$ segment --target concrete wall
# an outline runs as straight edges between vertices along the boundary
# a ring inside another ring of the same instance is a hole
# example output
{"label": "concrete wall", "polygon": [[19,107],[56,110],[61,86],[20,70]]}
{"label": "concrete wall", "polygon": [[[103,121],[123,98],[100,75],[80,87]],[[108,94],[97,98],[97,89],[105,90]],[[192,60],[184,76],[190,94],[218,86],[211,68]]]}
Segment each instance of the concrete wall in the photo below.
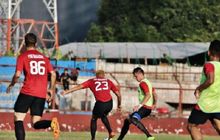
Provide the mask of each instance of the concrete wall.
{"label": "concrete wall", "polygon": [[[174,64],[174,66],[170,66],[160,65],[159,66],[145,65],[123,64],[107,63],[104,61],[97,60],[96,69],[102,69],[108,72],[106,76],[116,83],[112,78],[109,73],[113,73],[115,75],[121,86],[122,102],[122,107],[124,111],[132,111],[133,106],[138,105],[137,92],[138,82],[133,78],[132,71],[135,67],[140,66],[144,69],[146,73],[146,77],[151,81],[153,85],[156,89],[158,96],[158,107],[167,107],[171,110],[175,110],[167,103],[174,103],[178,104],[179,100],[179,86],[173,75],[176,74],[182,86],[183,90],[183,104],[195,104],[196,102],[194,95],[194,90],[197,86],[199,82],[200,72],[202,71],[202,67],[188,67],[187,65],[179,64]],[[62,85],[56,86],[59,88],[58,97],[61,111],[62,110],[80,110],[84,108],[85,100],[89,101],[88,102],[88,110],[93,108],[95,101],[94,97],[90,90],[81,90],[72,94],[70,94],[64,97],[59,95],[62,90]],[[12,92],[15,94],[6,95],[3,90],[1,93],[2,101],[3,102],[3,98],[11,99],[9,104],[6,106],[10,108],[13,107],[16,98],[11,98],[11,95],[16,96],[22,84],[16,84],[16,91]],[[92,77],[81,77],[80,75],[78,83],[80,83]],[[112,94],[114,101],[114,109],[116,109],[117,103],[116,96]],[[8,83],[2,83],[6,88]]]}
{"label": "concrete wall", "polygon": [[[84,112],[77,112],[73,114],[65,114],[57,112],[48,112],[44,114],[42,119],[46,119],[47,120],[52,118],[53,117],[57,117],[59,121],[60,125],[60,128],[62,132],[70,132],[85,131],[89,131],[90,129],[90,124],[91,114],[87,114]],[[187,127],[187,119],[183,118],[161,118],[149,117],[147,118],[142,120],[142,123],[147,127],[150,132],[150,133],[157,134],[161,133],[170,134],[188,134]],[[3,131],[14,130],[13,113],[11,112],[0,112],[0,131]],[[111,114],[109,117],[113,131],[114,132],[118,133],[120,132],[125,118],[128,114]],[[207,135],[217,135],[216,131],[212,128],[211,124],[208,120],[208,123],[205,124],[200,126],[202,134]],[[24,121],[24,124],[25,130],[30,131],[34,131],[34,130],[31,126],[30,122],[31,118],[29,114],[28,114]],[[97,131],[100,132],[106,132],[106,130],[101,120],[98,120],[97,125]],[[131,125],[129,129],[129,133],[133,133],[144,134],[133,125]],[[48,132],[48,129],[44,130],[43,128],[41,131]],[[78,139],[76,138],[71,138],[74,139]],[[0,134],[0,138],[1,140],[1,136]],[[88,139],[90,138],[86,138],[84,139]],[[52,132],[51,135],[52,137]],[[61,137],[62,139],[62,134]]]}
{"label": "concrete wall", "polygon": [[[195,104],[196,102],[194,95],[194,90],[198,85],[200,77],[200,72],[202,71],[202,67],[188,67],[187,65],[179,64],[175,64],[175,66],[167,66],[163,65],[155,66],[143,65],[125,64],[121,64],[107,63],[103,61],[98,60],[97,63],[96,68],[105,70],[108,74],[106,76],[116,83],[108,73],[113,73],[116,77],[122,87],[121,86],[122,102],[122,106],[123,110],[128,111],[132,111],[133,106],[137,105],[138,103],[137,95],[137,91],[136,87],[138,86],[138,82],[136,82],[131,73],[134,67],[140,66],[144,69],[147,74],[146,75],[150,80],[156,89],[158,96],[158,107],[168,107],[171,111],[176,110],[167,104],[169,103],[174,103],[178,104],[179,100],[179,92],[180,94],[179,88],[180,88],[177,82],[173,76],[173,74],[177,72],[177,76],[180,81],[181,85],[183,89],[183,100],[182,100],[184,104]],[[73,94],[72,99],[71,105],[77,109],[80,109],[80,99],[85,100],[85,90],[83,90]],[[94,104],[94,99],[92,94],[89,89],[88,94],[89,95],[87,99],[91,101],[91,108]],[[112,94],[114,101],[114,109],[116,109],[117,103],[116,97]],[[92,77],[86,77],[78,79],[80,83]]]}

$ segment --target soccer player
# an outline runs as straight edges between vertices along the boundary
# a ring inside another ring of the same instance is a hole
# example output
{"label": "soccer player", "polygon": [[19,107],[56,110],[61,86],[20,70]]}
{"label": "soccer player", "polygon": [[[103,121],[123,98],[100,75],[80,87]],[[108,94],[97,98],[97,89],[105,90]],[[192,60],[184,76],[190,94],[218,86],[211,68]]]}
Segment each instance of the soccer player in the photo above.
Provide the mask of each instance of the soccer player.
{"label": "soccer player", "polygon": [[[41,120],[44,108],[46,97],[48,91],[53,97],[53,93],[55,88],[55,82],[56,76],[50,63],[49,59],[42,54],[36,50],[37,37],[33,33],[29,33],[25,35],[25,43],[26,51],[20,55],[19,55],[17,59],[16,70],[11,82],[7,89],[7,93],[9,93],[11,89],[16,83],[23,72],[25,77],[20,93],[15,103],[14,108],[15,114],[14,112],[14,117],[15,133],[17,140],[25,140],[25,132],[23,124],[23,121],[29,109],[30,109],[30,114],[32,118],[32,124],[33,128],[38,129],[44,129],[50,127],[53,129],[54,134],[55,138],[58,138],[60,131],[58,122],[56,117],[51,120]],[[47,91],[47,76],[49,72],[51,75],[50,89]],[[48,95],[48,102],[51,98]]]}
{"label": "soccer player", "polygon": [[208,54],[210,61],[205,63],[203,69],[203,71],[201,79],[200,84],[196,89],[194,93],[197,100],[197,104],[193,109],[189,117],[188,121],[188,125],[187,127],[192,139],[193,140],[203,140],[202,135],[198,127],[200,124],[204,124],[207,120],[210,120],[213,126],[217,131],[220,135],[220,82],[220,61],[219,63],[220,57],[220,42],[219,40],[215,40],[210,43]]}
{"label": "soccer player", "polygon": [[133,108],[134,112],[133,113],[129,115],[129,117],[124,120],[124,124],[121,131],[120,135],[118,138],[118,140],[122,140],[128,131],[129,129],[130,124],[132,124],[134,125],[143,132],[147,136],[147,140],[154,140],[156,139],[152,136],[141,122],[141,118],[142,119],[150,115],[151,111],[156,104],[156,101],[157,99],[155,95],[157,94],[153,93],[153,89],[152,85],[149,80],[147,80],[144,76],[144,72],[142,68],[138,67],[133,70],[133,74],[137,81],[140,83],[138,89],[138,96],[140,104],[136,106]]}
{"label": "soccer player", "polygon": [[90,88],[90,89],[93,93],[95,97],[96,101],[95,105],[92,112],[91,125],[90,124],[91,136],[91,140],[95,140],[95,135],[97,127],[97,119],[100,118],[108,131],[109,135],[109,139],[110,139],[115,136],[115,135],[112,130],[107,117],[108,113],[112,110],[113,104],[112,98],[110,92],[111,89],[115,94],[117,97],[118,105],[118,109],[122,108],[121,107],[121,96],[119,91],[116,87],[111,80],[105,78],[105,72],[102,70],[98,70],[96,73],[96,77],[88,80],[81,84],[76,86],[71,89],[67,91],[65,91],[61,94],[63,95],[82,89],[86,88]]}

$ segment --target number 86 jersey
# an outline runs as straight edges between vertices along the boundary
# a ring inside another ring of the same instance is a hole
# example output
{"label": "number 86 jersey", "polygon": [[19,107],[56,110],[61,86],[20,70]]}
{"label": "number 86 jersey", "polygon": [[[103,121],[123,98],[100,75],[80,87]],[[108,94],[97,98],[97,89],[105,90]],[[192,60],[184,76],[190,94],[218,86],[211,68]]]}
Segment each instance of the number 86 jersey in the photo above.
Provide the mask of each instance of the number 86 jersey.
{"label": "number 86 jersey", "polygon": [[90,88],[90,89],[93,93],[95,97],[96,101],[106,102],[111,100],[112,98],[110,93],[111,89],[115,94],[116,90],[117,92],[118,90],[111,80],[105,78],[101,78],[95,77],[97,78],[93,78],[88,80],[83,83],[82,84],[83,88]]}
{"label": "number 86 jersey", "polygon": [[54,70],[51,64],[50,63],[49,59],[42,54],[36,50],[28,50],[22,54],[17,58],[16,71],[18,71],[23,72],[25,77],[21,91],[22,94],[24,94],[36,97],[45,98],[46,98],[47,88],[47,81],[48,73]]}

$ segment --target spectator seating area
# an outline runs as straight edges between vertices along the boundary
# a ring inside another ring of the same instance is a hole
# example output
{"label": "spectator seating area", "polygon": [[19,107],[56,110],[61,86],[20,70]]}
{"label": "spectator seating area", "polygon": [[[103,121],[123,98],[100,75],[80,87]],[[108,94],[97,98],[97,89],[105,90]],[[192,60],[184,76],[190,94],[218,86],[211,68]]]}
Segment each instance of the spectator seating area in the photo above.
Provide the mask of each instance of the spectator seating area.
{"label": "spectator seating area", "polygon": [[[23,76],[19,79],[21,81],[15,85],[11,92],[12,93],[6,94],[6,90],[9,83],[15,71],[16,59],[15,57],[0,57],[0,108],[13,108],[15,100],[16,100],[18,94],[21,87],[22,86]],[[75,61],[59,61],[51,60],[52,65],[55,67],[56,67],[60,74],[63,72],[64,68],[73,69],[77,67],[80,68],[79,76],[93,76],[96,64],[94,60],[88,61],[90,62],[80,61],[81,62]]]}

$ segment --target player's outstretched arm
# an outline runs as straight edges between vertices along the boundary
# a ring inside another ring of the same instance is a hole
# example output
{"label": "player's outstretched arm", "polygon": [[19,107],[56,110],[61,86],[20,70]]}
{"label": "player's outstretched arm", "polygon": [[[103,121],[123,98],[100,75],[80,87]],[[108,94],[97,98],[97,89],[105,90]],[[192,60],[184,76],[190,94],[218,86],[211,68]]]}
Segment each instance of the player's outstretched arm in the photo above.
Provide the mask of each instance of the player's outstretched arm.
{"label": "player's outstretched arm", "polygon": [[120,111],[121,109],[121,93],[119,91],[115,91],[117,92],[114,92],[117,97],[117,104],[118,102],[117,107]]}
{"label": "player's outstretched arm", "polygon": [[6,93],[9,93],[11,89],[17,82],[21,74],[21,72],[20,71],[16,71],[11,81],[11,82],[8,87],[6,91]]}
{"label": "player's outstretched arm", "polygon": [[78,85],[74,87],[69,90],[64,91],[60,94],[65,95],[73,92],[84,88],[82,84],[81,84],[79,85]]}

